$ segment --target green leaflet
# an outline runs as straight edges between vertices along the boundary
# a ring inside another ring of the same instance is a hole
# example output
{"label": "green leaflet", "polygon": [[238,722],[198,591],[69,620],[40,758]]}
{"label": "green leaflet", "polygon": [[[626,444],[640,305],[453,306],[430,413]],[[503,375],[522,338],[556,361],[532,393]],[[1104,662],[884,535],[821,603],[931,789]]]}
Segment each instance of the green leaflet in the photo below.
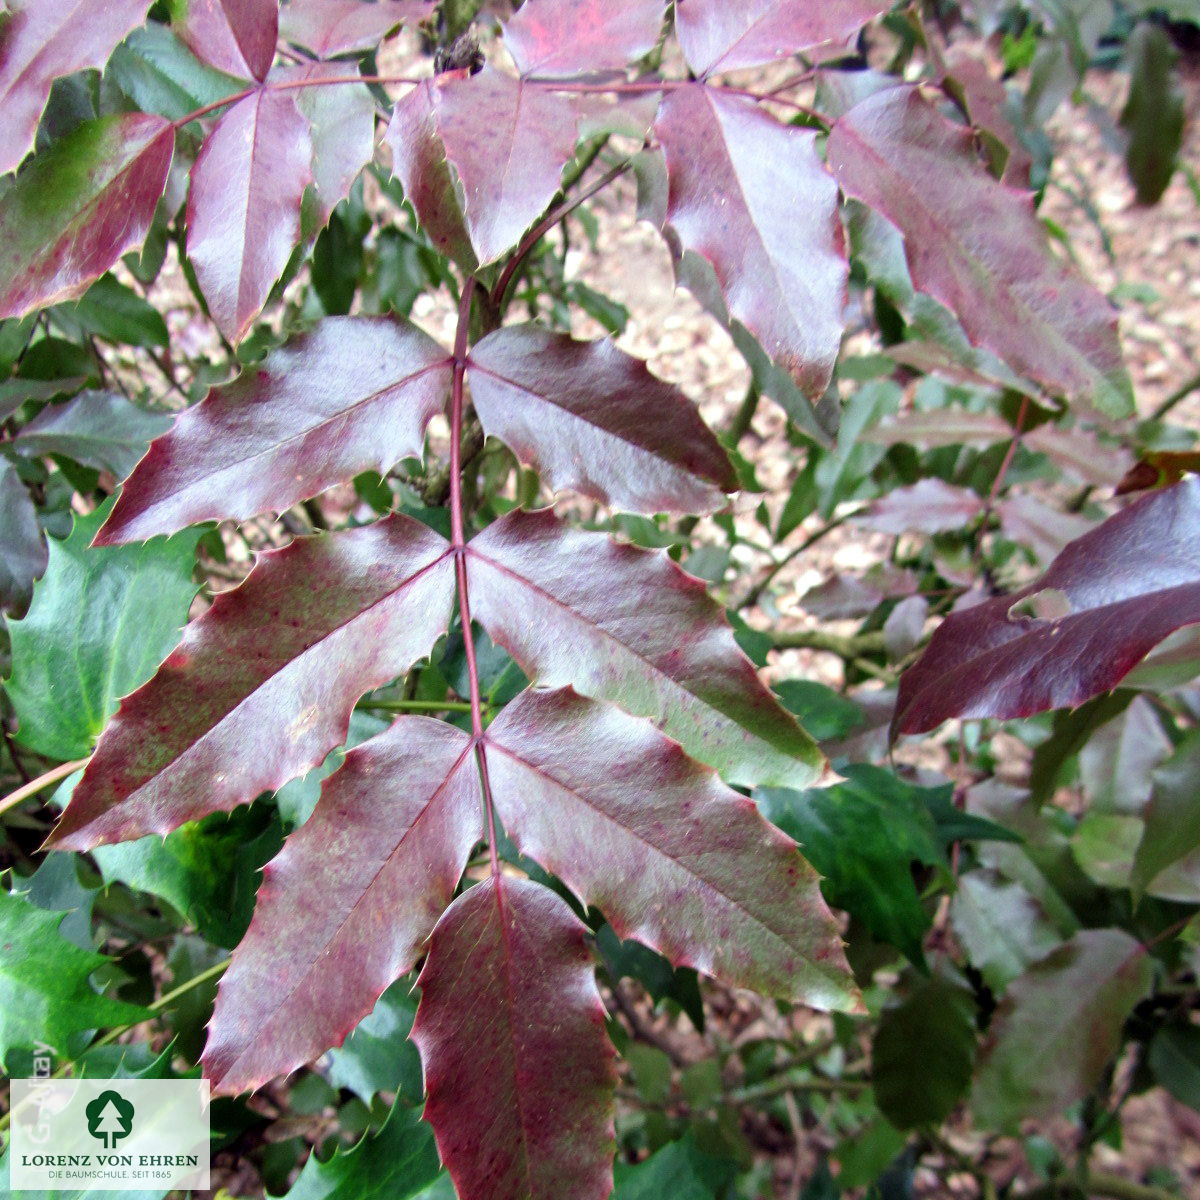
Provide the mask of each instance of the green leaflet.
{"label": "green leaflet", "polygon": [[707,1154],[696,1145],[694,1134],[689,1132],[685,1137],[662,1148],[645,1161],[634,1166],[618,1163],[614,1172],[615,1187],[612,1200],[675,1200],[714,1200],[723,1195],[737,1173],[733,1160],[728,1157],[717,1157]]}
{"label": "green leaflet", "polygon": [[13,1047],[28,1047],[39,1041],[64,1054],[69,1035],[82,1030],[141,1021],[149,1015],[147,1010],[94,992],[87,979],[107,960],[102,956],[82,949],[66,941],[57,931],[64,915],[41,911],[21,897],[0,891],[0,944],[5,952],[0,957],[0,1064]]}
{"label": "green leaflet", "polygon": [[379,999],[373,1011],[357,1025],[341,1047],[330,1051],[329,1082],[335,1086],[349,1088],[368,1105],[379,1091],[395,1092],[407,1103],[420,1103],[424,1089],[420,1059],[415,1046],[409,1038],[417,1003],[411,976],[406,976],[390,986]]}
{"label": "green leaflet", "polygon": [[109,505],[78,519],[66,541],[51,541],[49,566],[36,588],[28,616],[11,624],[13,676],[4,684],[19,718],[18,742],[41,755],[63,761],[85,757],[120,699],[147,680],[177,642],[197,587],[192,580],[192,565],[200,530],[187,530],[166,539],[114,547],[88,546],[107,513]]}

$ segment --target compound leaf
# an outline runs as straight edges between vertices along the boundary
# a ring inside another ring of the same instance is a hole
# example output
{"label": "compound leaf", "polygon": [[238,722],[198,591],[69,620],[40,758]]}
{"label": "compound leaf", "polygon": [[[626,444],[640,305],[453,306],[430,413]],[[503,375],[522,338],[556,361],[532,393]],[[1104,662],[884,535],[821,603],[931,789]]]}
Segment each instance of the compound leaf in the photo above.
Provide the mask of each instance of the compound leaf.
{"label": "compound leaf", "polygon": [[17,607],[27,602],[32,594],[34,581],[46,568],[48,554],[33,502],[13,465],[6,459],[0,457],[0,608]]}
{"label": "compound leaf", "polygon": [[5,114],[0,126],[0,176],[14,170],[33,146],[36,130],[55,79],[89,67],[101,68],[122,39],[145,19],[151,0],[117,0],[97,6],[93,0],[56,0],[52,3],[24,1],[14,4],[0,30],[0,108]]}
{"label": "compound leaf", "polygon": [[66,761],[86,756],[120,698],[145,681],[177,642],[196,591],[192,573],[199,530],[141,545],[115,548],[93,548],[89,544],[105,515],[104,509],[77,519],[67,540],[50,542],[48,569],[34,591],[33,602],[24,620],[11,622],[13,677],[4,685],[20,721],[16,740],[43,756]]}
{"label": "compound leaf", "polygon": [[798,2],[794,0],[740,0],[735,5],[722,0],[676,0],[676,34],[690,68],[699,76],[763,65],[805,51],[837,50],[866,24],[889,6],[869,0],[824,0],[819,4]]}
{"label": "compound leaf", "polygon": [[422,995],[412,1035],[422,1055],[428,1096],[425,1113],[436,1133],[438,1148],[462,1200],[607,1200],[611,1190],[613,1053],[604,1030],[605,1017],[585,940],[586,930],[561,898],[541,885],[500,875],[473,886],[453,903],[434,928],[426,964],[418,980]]}
{"label": "compound leaf", "polygon": [[171,417],[161,412],[149,412],[118,393],[85,391],[65,403],[49,405],[22,429],[13,442],[14,449],[33,455],[62,454],[84,465],[111,472],[118,479],[124,478],[144,455],[151,440],[171,427]]}
{"label": "compound leaf", "polygon": [[826,764],[817,747],[765,687],[738,647],[719,606],[709,597],[702,583],[686,575],[666,556],[615,543],[607,535],[564,528],[549,510],[511,513],[481,532],[466,548],[473,615],[529,676],[548,688],[570,684],[585,695],[614,702],[635,715],[649,717],[696,758],[716,768],[731,783],[808,787],[822,774]]}
{"label": "compound leaf", "polygon": [[264,81],[274,59],[279,15],[279,0],[170,0],[173,22],[179,30],[182,40],[202,59],[221,70],[236,76]]}
{"label": "compound leaf", "polygon": [[693,403],[674,387],[653,377],[643,363],[605,341],[582,342],[530,325],[501,329],[484,338],[470,353],[471,396],[485,432],[506,442],[522,461],[534,464],[554,491],[567,487],[620,509],[638,512],[708,512],[724,504],[725,493],[737,488],[736,476],[725,452],[699,416]]}
{"label": "compound leaf", "polygon": [[687,965],[727,983],[824,1009],[849,1009],[857,1001],[834,920],[821,897],[818,878],[792,844],[759,816],[752,801],[732,791],[648,723],[564,689],[556,692],[528,691],[511,703],[486,732],[486,756],[497,812],[520,850],[560,877],[584,902],[601,910],[621,938],[631,937],[663,953],[675,966]]}
{"label": "compound leaf", "polygon": [[976,155],[972,130],[949,121],[912,86],[884,90],[858,104],[835,123],[828,142],[828,162],[844,191],[886,216],[902,231],[912,282],[955,312],[972,341],[1001,356],[1011,367],[1071,400],[1086,403],[1113,417],[1129,416],[1133,410],[1132,391],[1123,365],[1113,306],[1072,268],[1055,257],[1033,209],[1033,194],[1011,188],[993,179]]}
{"label": "compound leaf", "polygon": [[11,1049],[33,1046],[37,1041],[62,1048],[70,1035],[80,1030],[141,1021],[150,1016],[148,1011],[95,992],[87,978],[109,960],[102,956],[80,948],[65,940],[57,931],[66,914],[45,912],[17,896],[0,890],[0,1032],[0,1064]]}
{"label": "compound leaf", "polygon": [[[398,104],[387,134],[394,151],[394,169],[418,215],[440,247],[444,242],[438,231],[447,218],[438,209],[446,185],[445,162],[451,166],[461,184],[466,228],[474,254],[480,263],[492,262],[516,244],[523,232],[539,217],[558,191],[562,171],[575,150],[577,117],[567,100],[492,69],[473,76],[458,69],[421,84]],[[436,144],[427,144],[432,132]]]}
{"label": "compound leaf", "polygon": [[401,24],[418,20],[430,13],[429,6],[422,0],[377,0],[373,3],[365,3],[361,0],[292,0],[280,12],[279,33],[284,40],[304,47],[323,58],[371,49]]}
{"label": "compound leaf", "polygon": [[279,511],[369,469],[384,473],[407,455],[421,455],[427,423],[444,405],[450,378],[448,355],[433,340],[413,326],[385,317],[330,317],[266,357],[229,386],[215,389],[199,404],[181,414],[168,434],[156,441],[128,480],[98,540],[102,544],[142,538],[208,519],[243,519],[268,511]]}
{"label": "compound leaf", "polygon": [[0,210],[0,317],[20,316],[37,308],[79,296],[124,254],[144,241],[165,186],[173,154],[174,136],[171,124],[157,116],[130,112],[84,122],[29,163],[6,192]]}
{"label": "compound leaf", "polygon": [[312,144],[308,123],[298,110],[294,92],[259,89],[227,109],[207,138],[192,169],[187,212],[187,250],[212,317],[229,341],[238,342],[265,304],[273,284],[279,278],[301,234],[300,211],[304,190],[311,180]]}
{"label": "compound leaf", "polygon": [[[1200,478],[1190,477],[1177,484],[1146,495],[1067,546],[1041,578],[1017,592],[950,615],[935,632],[926,653],[902,676],[893,728],[900,733],[922,733],[953,717],[1011,719],[1050,709],[1072,707],[1113,688],[1155,646],[1175,630],[1200,621]],[[1050,618],[1023,614],[1018,607],[1042,593],[1066,613]]]}
{"label": "compound leaf", "polygon": [[1117,928],[1083,930],[1038,962],[1010,986],[996,1014],[982,1052],[972,1100],[975,1118],[985,1128],[1014,1131],[1021,1119],[1055,1116],[1089,1092],[1119,1048],[1121,1029],[1127,1016],[1150,988],[1152,969],[1148,954],[1136,940]]}
{"label": "compound leaf", "polygon": [[522,76],[564,77],[622,67],[647,53],[655,46],[663,25],[664,0],[635,0],[615,5],[607,0],[528,0],[506,24],[503,38]]}
{"label": "compound leaf", "polygon": [[479,776],[468,735],[446,723],[419,716],[398,720],[389,730],[347,754],[344,765],[325,781],[317,808],[266,869],[253,921],[222,981],[204,1058],[205,1072],[220,1093],[235,1093],[254,1088],[313,1059],[344,1040],[394,980],[412,968],[435,923],[451,899],[471,849],[482,834]]}
{"label": "compound leaf", "polygon": [[453,569],[445,540],[411,518],[397,515],[374,525],[295,542],[263,557],[242,586],[218,596],[209,611],[187,627],[180,645],[150,682],[126,699],[105,732],[52,838],[56,848],[80,849],[169,830],[213,811],[228,811],[308,770],[344,741],[353,704],[361,694],[400,675],[427,652],[446,626],[453,588]]}
{"label": "compound leaf", "polygon": [[[828,384],[840,345],[847,272],[835,185],[815,151],[815,132],[784,126],[745,101],[698,84],[673,89],[664,99],[655,129],[666,156],[669,184],[667,233],[714,273],[728,314],[746,327],[772,358],[788,369],[800,386],[812,395],[820,395]],[[714,308],[695,272],[686,253],[681,264],[681,277]]]}

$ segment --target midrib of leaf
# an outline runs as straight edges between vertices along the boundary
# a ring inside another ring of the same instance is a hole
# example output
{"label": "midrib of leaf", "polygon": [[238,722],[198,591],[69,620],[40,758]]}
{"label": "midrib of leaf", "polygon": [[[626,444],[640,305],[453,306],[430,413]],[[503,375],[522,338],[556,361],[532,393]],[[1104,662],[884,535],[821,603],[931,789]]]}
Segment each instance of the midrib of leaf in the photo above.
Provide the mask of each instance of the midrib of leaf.
{"label": "midrib of leaf", "polygon": [[[886,173],[927,215],[931,223],[943,239],[957,247],[970,265],[970,269],[979,284],[986,288],[992,281],[990,273],[960,237],[955,226],[946,224],[938,219],[937,210],[926,204],[922,193],[901,173],[894,170],[888,160],[860,139],[853,125],[842,126],[843,134],[855,143],[861,155],[881,165]],[[1005,283],[1003,290],[1015,307],[1025,314],[1026,318],[1052,336],[1057,347],[1063,348],[1068,352],[1067,357],[1083,366],[1085,375],[1103,380],[1108,387],[1115,387],[1106,374],[1102,372],[1048,320],[1031,308],[1009,283]],[[996,184],[1018,200],[1023,195],[1008,185]],[[972,344],[990,349],[976,335],[968,334]],[[1065,266],[1051,254],[1050,259],[1057,268],[1065,270]],[[1002,362],[1008,356],[1001,354]],[[906,246],[908,238],[903,234]]]}
{"label": "midrib of leaf", "polygon": [[[254,102],[255,106],[249,163],[245,175],[245,195],[244,215],[241,221],[241,247],[238,257],[238,283],[237,310],[234,315],[239,323],[242,306],[245,301],[243,290],[247,285],[245,248],[249,239],[249,225],[251,210],[251,192],[258,193],[255,187],[256,167],[256,159],[261,155],[259,131],[262,101],[267,94],[267,89],[261,84],[255,91]],[[240,55],[241,47],[234,35],[233,39]],[[248,73],[253,76],[247,64]]]}
{"label": "midrib of leaf", "polygon": [[402,590],[407,588],[452,555],[452,548],[448,547],[437,558],[401,582],[383,596],[322,633],[320,637],[266,676],[245,696],[220,716],[212,726],[182,748],[178,754],[160,766],[132,792],[122,798],[122,804],[138,795],[144,787],[177,763],[184,760],[199,746],[215,733],[246,704],[252,700],[277,677],[290,670],[335,635],[379,606],[390,601]]}
{"label": "midrib of leaf", "polygon": [[[268,1020],[272,1021],[278,1018],[279,1013],[314,972],[318,961],[325,950],[339,938],[347,925],[365,902],[368,895],[405,842],[433,809],[436,802],[473,748],[469,739],[461,753],[431,796],[428,802],[372,873],[358,900],[352,905],[335,930],[309,960],[302,975],[295,981],[275,1007],[275,1011]],[[229,1066],[224,1073],[230,1074],[244,1055],[244,1051]]]}
{"label": "midrib of leaf", "polygon": [[787,954],[795,953],[799,948],[791,945],[783,935],[745,908],[742,904],[716,885],[698,874],[674,855],[650,842],[613,816],[597,806],[572,786],[563,782],[544,768],[527,760],[509,747],[485,737],[485,745],[499,751],[576,799],[582,805],[645,846],[656,855],[669,861],[683,874],[697,881],[703,889],[714,893],[739,913],[746,917],[784,947]]}

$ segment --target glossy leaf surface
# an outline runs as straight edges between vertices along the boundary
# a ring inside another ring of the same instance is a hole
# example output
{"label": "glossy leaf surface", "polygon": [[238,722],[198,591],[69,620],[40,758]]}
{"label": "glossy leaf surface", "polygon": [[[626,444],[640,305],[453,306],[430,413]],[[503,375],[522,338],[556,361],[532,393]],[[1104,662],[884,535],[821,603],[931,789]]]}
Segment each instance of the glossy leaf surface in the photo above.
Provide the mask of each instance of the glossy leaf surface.
{"label": "glossy leaf surface", "polygon": [[98,6],[91,0],[55,0],[49,3],[33,0],[13,4],[0,31],[0,109],[5,114],[0,126],[0,176],[14,170],[33,146],[35,133],[55,79],[89,67],[101,68],[122,38],[143,21],[150,6],[149,0],[114,0]]}
{"label": "glossy leaf surface", "polygon": [[624,67],[627,63],[648,53],[654,47],[662,27],[664,14],[663,0],[633,0],[615,5],[608,0],[528,0],[507,23],[504,30],[505,42],[522,76],[562,77]]}
{"label": "glossy leaf surface", "polygon": [[38,753],[63,762],[86,756],[121,698],[146,680],[176,644],[197,589],[191,577],[199,531],[194,530],[144,545],[100,549],[89,545],[104,516],[103,511],[77,518],[69,538],[50,542],[47,572],[35,589],[33,602],[24,620],[9,623],[12,641],[12,678],[4,685],[19,719],[18,741]]}
{"label": "glossy leaf surface", "polygon": [[665,152],[669,181],[667,231],[682,247],[706,261],[714,272],[730,316],[744,325],[772,358],[788,369],[803,389],[816,396],[826,387],[840,346],[847,271],[837,210],[837,189],[816,153],[814,132],[784,126],[748,103],[698,84],[673,89],[664,100],[654,128]]}
{"label": "glossy leaf surface", "polygon": [[44,572],[47,562],[47,550],[33,502],[14,466],[5,459],[0,458],[0,609],[25,604],[31,596],[34,580]]}
{"label": "glossy leaf surface", "polygon": [[[1067,546],[1042,577],[1022,590],[950,615],[937,629],[926,652],[901,678],[894,728],[901,733],[926,732],[950,717],[1021,717],[1052,708],[1073,707],[1113,687],[1157,644],[1177,629],[1200,620],[1200,480],[1195,477],[1148,495]],[[1045,592],[1064,597],[1070,611],[1051,619],[1022,613],[1021,603]]]}
{"label": "glossy leaf surface", "polygon": [[229,386],[212,390],[204,401],[181,414],[168,434],[156,441],[128,481],[99,539],[102,544],[132,540],[210,519],[244,519],[266,511],[279,511],[369,469],[385,472],[407,455],[420,456],[428,422],[444,405],[450,378],[448,355],[433,340],[412,326],[383,317],[332,317],[268,355]]}
{"label": "glossy leaf surface", "polygon": [[995,352],[1014,369],[1072,400],[1086,403],[1114,418],[1132,413],[1131,389],[1123,367],[1114,308],[1074,270],[1053,255],[1034,212],[1032,193],[1020,192],[993,180],[977,157],[970,129],[949,122],[913,87],[896,87],[869,97],[836,122],[828,142],[828,162],[844,191],[885,215],[902,231],[913,284],[953,310],[974,343]]}
{"label": "glossy leaf surface", "polygon": [[171,427],[171,419],[167,414],[144,410],[117,392],[86,391],[63,404],[48,406],[23,428],[14,440],[14,447],[27,455],[63,454],[82,464],[110,472],[118,479],[125,478],[145,453],[150,441]]}
{"label": "glossy leaf surface", "polygon": [[694,756],[716,768],[731,783],[806,786],[818,778],[826,765],[815,745],[762,684],[738,647],[718,605],[708,596],[702,584],[681,571],[666,557],[615,543],[605,535],[566,529],[548,512],[515,512],[490,526],[467,546],[473,615],[529,676],[546,687],[570,685],[585,695],[614,702],[633,714],[650,718]]}
{"label": "glossy leaf surface", "polygon": [[311,179],[312,147],[308,123],[300,113],[292,92],[259,90],[232,106],[220,119],[207,138],[193,168],[187,211],[187,250],[214,321],[230,341],[238,342],[264,305],[300,237],[300,207],[304,190]]}
{"label": "glossy leaf surface", "polygon": [[221,984],[204,1059],[206,1073],[219,1092],[234,1093],[253,1089],[341,1044],[392,981],[412,967],[439,916],[451,900],[472,846],[482,835],[479,774],[468,736],[450,725],[427,718],[409,717],[395,722],[387,732],[348,753],[344,765],[325,782],[317,809],[266,869],[253,922]]}
{"label": "glossy leaf surface", "polygon": [[123,254],[143,242],[166,183],[175,141],[171,125],[157,116],[133,113],[108,116],[85,122],[30,162],[6,193],[0,211],[0,317],[20,316],[34,309],[79,296]]}
{"label": "glossy leaf surface", "polygon": [[[436,1133],[439,1152],[462,1196],[506,1200],[607,1200],[611,1187],[613,1053],[604,1029],[605,1016],[584,937],[586,930],[559,896],[538,884],[501,875],[472,887],[446,911],[433,933],[426,964],[418,981],[422,994],[413,1033],[424,1063],[427,1094],[426,1115]],[[463,978],[473,980],[469,996],[460,987]]]}
{"label": "glossy leaf surface", "polygon": [[984,1047],[972,1099],[976,1119],[992,1128],[1014,1129],[1022,1119],[1055,1115],[1088,1093],[1118,1049],[1122,1023],[1150,986],[1152,970],[1148,955],[1138,942],[1120,929],[1083,930],[1032,967],[1010,986],[997,1012]]}
{"label": "glossy leaf surface", "polygon": [[149,1015],[146,1010],[97,993],[89,984],[89,976],[108,961],[102,956],[82,949],[66,941],[57,931],[65,914],[43,911],[21,898],[0,889],[0,976],[0,1063],[13,1047],[32,1047],[39,1041],[55,1046],[66,1045],[68,1036],[80,1030],[141,1020]]}
{"label": "glossy leaf surface", "polygon": [[541,214],[558,190],[562,170],[573,154],[576,138],[575,110],[562,98],[491,69],[473,76],[463,71],[450,72],[418,86],[397,108],[387,135],[396,152],[396,171],[423,224],[436,230],[444,218],[436,209],[441,182],[437,146],[421,147],[434,130],[443,156],[461,182],[466,226],[474,253],[481,264],[492,262],[516,244],[522,234]]}
{"label": "glossy leaf surface", "polygon": [[485,432],[506,442],[523,462],[532,463],[553,490],[569,488],[619,509],[644,513],[709,511],[724,504],[724,493],[736,489],[737,479],[723,449],[701,419],[693,403],[677,389],[652,376],[642,362],[616,349],[609,341],[582,342],[530,325],[506,328],[489,335],[471,351],[469,376],[473,402]]}
{"label": "glossy leaf surface", "polygon": [[823,0],[819,4],[802,0],[739,0],[738,4],[720,0],[676,0],[676,35],[692,70],[699,76],[762,65],[805,51],[818,50],[828,45],[836,49],[888,6],[869,0]]}
{"label": "glossy leaf surface", "polygon": [[[209,611],[186,628],[182,643],[148,684],[128,698],[108,727],[52,839],[58,848],[81,849],[151,833],[165,834],[186,820],[233,808],[313,767],[345,739],[351,709],[359,696],[401,674],[427,652],[446,626],[453,585],[447,545],[436,533],[404,516],[325,537],[298,540],[283,550],[265,555],[243,585],[218,597]],[[262,638],[262,621],[272,622],[272,638]]]}
{"label": "glossy leaf surface", "polygon": [[237,76],[264,80],[274,59],[279,13],[279,0],[170,0],[173,20],[180,30],[183,40],[203,59],[219,69]]}
{"label": "glossy leaf surface", "polygon": [[487,731],[486,754],[498,814],[520,849],[564,880],[586,903],[602,910],[617,933],[657,949],[676,965],[687,965],[727,983],[824,1009],[851,1009],[857,1000],[835,924],[820,895],[817,876],[788,840],[761,819],[750,800],[733,792],[648,723],[565,690],[554,692],[528,691],[507,707]]}
{"label": "glossy leaf surface", "polygon": [[370,49],[401,24],[418,20],[430,14],[430,6],[422,0],[376,0],[372,4],[360,0],[291,0],[279,13],[279,34],[287,41],[303,46],[322,58]]}

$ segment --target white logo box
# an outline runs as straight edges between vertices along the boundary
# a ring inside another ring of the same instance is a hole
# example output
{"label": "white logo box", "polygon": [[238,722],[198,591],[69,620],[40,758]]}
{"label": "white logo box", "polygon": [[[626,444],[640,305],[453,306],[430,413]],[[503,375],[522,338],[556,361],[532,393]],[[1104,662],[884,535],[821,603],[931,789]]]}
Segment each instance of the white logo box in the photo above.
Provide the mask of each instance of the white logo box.
{"label": "white logo box", "polygon": [[202,1080],[13,1079],[12,1086],[8,1184],[11,1191],[209,1189],[210,1147],[209,1084]]}

